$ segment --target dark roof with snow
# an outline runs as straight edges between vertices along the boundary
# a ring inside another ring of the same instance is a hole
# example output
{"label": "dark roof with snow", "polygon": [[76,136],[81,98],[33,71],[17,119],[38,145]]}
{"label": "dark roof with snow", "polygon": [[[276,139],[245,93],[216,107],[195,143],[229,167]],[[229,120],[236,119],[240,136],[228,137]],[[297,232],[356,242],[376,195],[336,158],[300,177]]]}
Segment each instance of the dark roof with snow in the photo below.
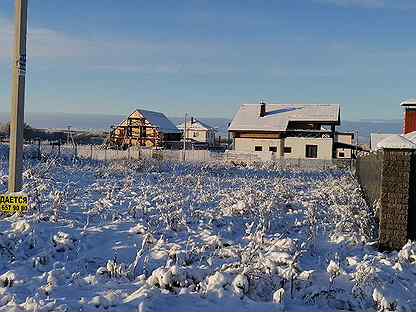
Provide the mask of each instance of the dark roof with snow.
{"label": "dark roof with snow", "polygon": [[[140,109],[137,109],[128,116],[130,117],[135,112],[139,112],[152,126],[158,128],[160,132],[165,133],[180,133],[180,130],[176,128],[176,127],[163,113],[152,111]],[[120,125],[122,125],[127,121],[125,120],[120,123]]]}
{"label": "dark roof with snow", "polygon": [[396,134],[388,137],[384,139],[377,144],[377,149],[385,148],[398,149],[416,149],[416,144],[411,141],[403,136],[401,135]]}
{"label": "dark roof with snow", "polygon": [[[186,124],[187,128],[197,130],[206,130],[206,131],[210,130],[214,130],[214,128],[198,119],[194,117],[191,117],[193,118],[187,120]],[[183,130],[184,128],[184,122],[183,122],[177,125],[177,127],[178,129]],[[193,121],[192,123],[190,122]]]}
{"label": "dark roof with snow", "polygon": [[260,110],[261,104],[243,104],[232,121],[228,130],[231,131],[286,131],[288,125],[290,121],[313,122],[318,122],[332,124],[340,124],[340,108],[338,104],[265,104],[265,115],[261,117],[260,114]]}
{"label": "dark roof with snow", "polygon": [[401,101],[401,106],[405,106],[403,107],[410,106],[416,106],[416,99],[410,99],[406,100],[402,102]]}

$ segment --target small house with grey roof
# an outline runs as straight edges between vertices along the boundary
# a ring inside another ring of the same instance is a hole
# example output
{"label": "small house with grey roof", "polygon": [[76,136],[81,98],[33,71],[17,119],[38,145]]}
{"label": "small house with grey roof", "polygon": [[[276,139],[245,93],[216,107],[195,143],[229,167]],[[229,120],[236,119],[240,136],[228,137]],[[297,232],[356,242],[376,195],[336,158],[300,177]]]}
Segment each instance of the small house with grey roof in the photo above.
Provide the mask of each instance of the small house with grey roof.
{"label": "small house with grey roof", "polygon": [[[188,141],[205,144],[207,147],[211,147],[215,145],[215,135],[216,129],[204,122],[194,117],[189,118],[191,119],[186,120],[186,128],[185,126],[185,121],[177,125],[177,128],[184,133],[183,137]],[[185,129],[187,130],[185,134]]]}
{"label": "small house with grey roof", "polygon": [[339,104],[267,104],[263,102],[259,104],[243,104],[234,117],[228,129],[233,139],[233,147],[235,151],[246,153],[270,153],[278,158],[294,158],[298,159],[313,158],[317,159],[352,158],[354,133],[337,132],[335,128],[341,124]]}

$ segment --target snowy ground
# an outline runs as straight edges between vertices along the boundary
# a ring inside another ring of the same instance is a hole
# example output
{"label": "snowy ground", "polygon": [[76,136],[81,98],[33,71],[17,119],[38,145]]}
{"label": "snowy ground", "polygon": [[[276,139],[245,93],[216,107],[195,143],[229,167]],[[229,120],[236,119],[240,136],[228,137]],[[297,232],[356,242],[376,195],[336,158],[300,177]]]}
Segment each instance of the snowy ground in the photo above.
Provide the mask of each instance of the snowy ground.
{"label": "snowy ground", "polygon": [[[359,187],[348,172],[334,171],[303,173],[251,168],[238,168],[221,165],[200,165],[165,163],[155,161],[103,164],[82,161],[74,164],[68,161],[50,159],[42,163],[28,162],[25,174],[25,191],[31,198],[31,209],[24,216],[0,217],[0,311],[139,311],[323,311],[383,309],[410,311],[416,309],[416,245],[409,244],[399,253],[378,253],[373,240],[376,236],[373,215],[361,197]],[[0,193],[5,192],[7,179],[6,163],[3,159],[0,163]]]}

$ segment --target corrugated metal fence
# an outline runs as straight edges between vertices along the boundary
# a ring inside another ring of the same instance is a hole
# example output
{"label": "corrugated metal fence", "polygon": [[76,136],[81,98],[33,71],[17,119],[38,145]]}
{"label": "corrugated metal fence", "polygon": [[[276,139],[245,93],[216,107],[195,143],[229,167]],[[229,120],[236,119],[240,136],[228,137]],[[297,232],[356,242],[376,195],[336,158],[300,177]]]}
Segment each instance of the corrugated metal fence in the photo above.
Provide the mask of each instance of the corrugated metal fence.
{"label": "corrugated metal fence", "polygon": [[367,155],[359,157],[356,162],[356,175],[359,182],[363,190],[368,205],[375,207],[377,203],[380,198],[381,190],[382,177],[383,155],[381,151],[377,152],[372,152]]}

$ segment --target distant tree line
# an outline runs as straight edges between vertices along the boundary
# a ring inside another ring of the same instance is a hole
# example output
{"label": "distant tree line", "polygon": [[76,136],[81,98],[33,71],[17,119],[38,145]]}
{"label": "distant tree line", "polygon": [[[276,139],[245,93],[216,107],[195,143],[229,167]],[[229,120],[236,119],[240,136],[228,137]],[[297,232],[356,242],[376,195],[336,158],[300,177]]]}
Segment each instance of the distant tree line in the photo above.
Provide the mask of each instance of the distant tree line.
{"label": "distant tree line", "polygon": [[[25,123],[24,126],[24,139],[27,140],[31,140],[43,134],[41,130],[33,129],[30,125]],[[10,136],[10,123],[0,123],[0,138],[3,140],[8,140]]]}
{"label": "distant tree line", "polygon": [[[46,130],[33,128],[28,124],[24,124],[24,137],[25,141],[30,142],[38,141],[39,140],[44,141],[57,142],[64,143],[68,141],[68,134],[67,132],[56,130],[58,131]],[[87,133],[74,133],[73,138],[76,144],[102,144],[105,138],[105,135],[91,133],[85,132]],[[0,123],[0,141],[8,141],[10,136],[10,123]]]}

